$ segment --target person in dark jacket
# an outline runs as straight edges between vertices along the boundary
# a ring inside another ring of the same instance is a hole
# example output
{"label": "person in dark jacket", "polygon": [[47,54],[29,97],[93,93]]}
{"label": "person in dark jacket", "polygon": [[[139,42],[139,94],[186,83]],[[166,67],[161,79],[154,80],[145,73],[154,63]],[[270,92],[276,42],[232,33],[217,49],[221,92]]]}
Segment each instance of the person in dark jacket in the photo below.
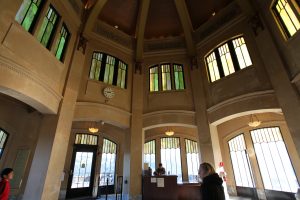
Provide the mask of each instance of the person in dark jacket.
{"label": "person in dark jacket", "polygon": [[202,200],[225,200],[225,198],[224,189],[222,185],[223,181],[215,171],[213,167],[208,163],[202,163],[200,166],[199,171],[199,175],[202,180],[201,189]]}

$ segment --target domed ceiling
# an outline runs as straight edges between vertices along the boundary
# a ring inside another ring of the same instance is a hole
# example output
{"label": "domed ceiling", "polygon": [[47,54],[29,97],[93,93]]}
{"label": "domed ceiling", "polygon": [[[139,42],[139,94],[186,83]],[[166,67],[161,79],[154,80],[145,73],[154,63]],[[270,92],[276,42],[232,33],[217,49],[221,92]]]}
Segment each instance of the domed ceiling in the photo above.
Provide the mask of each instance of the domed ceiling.
{"label": "domed ceiling", "polygon": [[[150,3],[147,16],[145,30],[145,39],[162,38],[180,36],[182,36],[184,33],[178,12],[175,2],[177,0],[150,0]],[[136,37],[137,25],[139,18],[139,10],[141,6],[141,0],[107,0],[107,1],[99,14],[98,19],[99,20],[106,23],[111,26],[117,28],[121,31],[133,37]],[[197,29],[211,18],[217,13],[233,1],[234,0],[181,0],[185,3],[193,30]]]}

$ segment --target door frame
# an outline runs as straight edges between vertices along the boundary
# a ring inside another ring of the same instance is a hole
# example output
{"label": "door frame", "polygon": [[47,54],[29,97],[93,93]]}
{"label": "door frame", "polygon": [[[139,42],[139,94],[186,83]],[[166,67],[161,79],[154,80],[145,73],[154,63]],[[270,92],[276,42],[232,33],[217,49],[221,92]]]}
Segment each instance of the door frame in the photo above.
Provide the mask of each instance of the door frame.
{"label": "door frame", "polygon": [[[71,160],[70,171],[68,181],[66,194],[66,198],[71,198],[88,196],[92,196],[92,195],[94,184],[95,171],[97,154],[97,146],[95,145],[89,145],[75,144],[73,148],[72,158]],[[88,188],[85,188],[71,189],[71,187],[73,176],[73,172],[75,163],[76,155],[77,152],[92,152],[93,154],[92,164],[91,171],[90,180],[90,184]]]}

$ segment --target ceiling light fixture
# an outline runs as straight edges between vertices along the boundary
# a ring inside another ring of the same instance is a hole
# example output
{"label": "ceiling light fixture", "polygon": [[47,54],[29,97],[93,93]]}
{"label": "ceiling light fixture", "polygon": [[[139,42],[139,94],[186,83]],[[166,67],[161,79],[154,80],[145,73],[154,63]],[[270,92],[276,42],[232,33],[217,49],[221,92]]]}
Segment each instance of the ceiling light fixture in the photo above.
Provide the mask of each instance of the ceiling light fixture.
{"label": "ceiling light fixture", "polygon": [[216,13],[214,12],[213,11],[212,16],[215,16]]}
{"label": "ceiling light fixture", "polygon": [[251,114],[250,116],[250,120],[248,124],[249,126],[254,128],[260,125],[261,123],[261,122],[256,115],[252,114],[254,115]]}
{"label": "ceiling light fixture", "polygon": [[91,123],[88,129],[90,133],[96,133],[100,130],[99,129],[97,126],[97,122],[91,122]]}
{"label": "ceiling light fixture", "polygon": [[117,29],[119,28],[118,25],[113,26]]}
{"label": "ceiling light fixture", "polygon": [[168,136],[170,136],[174,135],[174,131],[170,130],[168,130],[164,133]]}

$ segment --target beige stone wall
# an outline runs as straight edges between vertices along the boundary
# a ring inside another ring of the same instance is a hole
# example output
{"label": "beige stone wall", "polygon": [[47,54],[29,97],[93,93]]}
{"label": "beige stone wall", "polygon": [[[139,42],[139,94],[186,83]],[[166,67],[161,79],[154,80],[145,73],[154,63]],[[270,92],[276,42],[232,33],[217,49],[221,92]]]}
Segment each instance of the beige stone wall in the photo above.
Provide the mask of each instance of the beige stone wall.
{"label": "beige stone wall", "polygon": [[2,41],[0,45],[0,66],[3,77],[0,81],[2,87],[1,92],[14,97],[28,104],[44,113],[56,113],[61,99],[62,91],[65,81],[66,74],[69,66],[72,51],[78,26],[78,18],[72,11],[67,3],[63,1],[53,0],[51,3],[61,16],[55,36],[58,36],[62,22],[66,24],[71,34],[71,36],[65,56],[64,62],[58,61],[52,53],[55,45],[52,45],[50,51],[41,45],[36,38],[37,34],[47,10],[50,1],[46,1],[40,14],[32,34],[26,32],[14,18],[22,2],[21,0],[15,1],[9,1],[5,0],[0,2],[0,7],[6,9],[1,11],[0,16],[1,17],[0,24],[1,28],[0,33],[0,40]]}
{"label": "beige stone wall", "polygon": [[24,192],[29,171],[37,140],[38,133],[39,129],[39,125],[43,116],[34,110],[26,105],[14,99],[8,97],[4,95],[0,95],[0,127],[6,131],[9,135],[7,141],[3,154],[0,160],[0,168],[1,170],[6,167],[14,167],[18,151],[23,150],[29,150],[30,154],[29,155],[28,161],[24,169],[24,173],[21,178],[22,182],[19,188],[12,188],[11,193],[13,195],[17,195]]}

